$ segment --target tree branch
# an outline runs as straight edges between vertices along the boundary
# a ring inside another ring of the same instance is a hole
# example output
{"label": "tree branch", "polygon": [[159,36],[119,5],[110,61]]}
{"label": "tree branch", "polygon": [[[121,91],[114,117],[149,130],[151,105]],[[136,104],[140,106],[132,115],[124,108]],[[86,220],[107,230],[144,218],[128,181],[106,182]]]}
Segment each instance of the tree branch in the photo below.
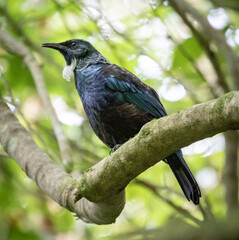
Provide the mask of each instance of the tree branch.
{"label": "tree branch", "polygon": [[82,178],[80,184],[79,195],[93,201],[99,201],[104,198],[120,192],[125,188],[130,181],[144,171],[169,155],[176,150],[186,146],[194,142],[216,134],[225,131],[239,128],[239,92],[231,92],[221,97],[192,107],[169,116],[154,120],[144,125],[139,133],[135,137],[124,144],[116,151],[112,154],[92,167]]}
{"label": "tree branch", "polygon": [[229,212],[235,211],[238,207],[238,177],[237,173],[238,169],[237,163],[238,165],[238,148],[239,140],[238,135],[236,131],[229,131],[224,134],[225,135],[226,149],[225,163],[224,167],[223,180],[225,187],[225,195],[227,207]]}
{"label": "tree branch", "polygon": [[61,71],[62,68],[61,65],[60,65],[54,61],[52,57],[44,51],[42,49],[39,44],[37,44],[33,41],[28,36],[25,32],[21,23],[15,21],[14,19],[9,13],[6,6],[5,7],[1,6],[0,7],[0,14],[2,14],[6,19],[7,24],[11,27],[12,30],[22,38],[22,40],[25,44],[25,45],[30,47],[42,55],[47,61],[48,62],[55,66],[55,67]]}
{"label": "tree branch", "polygon": [[18,164],[29,177],[35,181],[38,185],[46,194],[63,207],[75,213],[80,218],[86,222],[89,222],[99,224],[106,224],[113,223],[124,207],[125,200],[124,191],[116,195],[105,198],[103,202],[93,203],[84,198],[76,203],[74,202],[75,196],[78,186],[78,181],[68,174],[61,168],[52,162],[50,158],[35,144],[30,135],[18,121],[0,96],[0,142],[4,149]]}
{"label": "tree branch", "polygon": [[[213,28],[209,23],[206,18],[201,15],[198,11],[185,1],[183,0],[169,0],[169,1],[171,5],[180,15],[193,32],[198,38],[201,42],[203,39],[203,45],[208,46],[207,48],[211,49],[207,42],[214,41],[214,44],[215,42],[223,54],[225,58],[225,60],[229,69],[230,74],[234,84],[234,89],[239,90],[239,83],[238,79],[239,71],[238,64],[239,66],[239,58],[229,45],[228,45],[224,36],[221,32]],[[200,34],[195,32],[188,24],[185,20],[186,18],[187,20],[186,14],[190,15],[200,24],[203,31],[204,36],[206,36],[206,40],[205,38],[200,36]],[[224,78],[220,77],[219,79],[218,77],[218,83],[222,86],[225,91],[225,92],[229,91],[229,88]],[[217,70],[219,74],[220,66]],[[214,65],[215,71],[216,69]],[[199,39],[202,38],[201,40]]]}
{"label": "tree branch", "polygon": [[37,89],[45,109],[52,123],[53,129],[58,142],[62,158],[63,164],[66,168],[70,167],[71,163],[71,159],[69,153],[70,153],[70,149],[67,138],[64,133],[63,128],[57,117],[56,113],[52,105],[48,95],[43,77],[38,63],[33,55],[27,47],[23,43],[18,41],[11,36],[6,32],[0,29],[0,41],[6,49],[14,54],[22,57],[25,63],[28,67],[31,73]]}
{"label": "tree branch", "polygon": [[213,2],[216,6],[224,8],[226,8],[230,9],[234,11],[238,11],[239,13],[239,6],[237,1],[225,0],[211,0],[211,2]]}
{"label": "tree branch", "polygon": [[[20,124],[4,102],[0,99],[0,142],[8,155],[15,159],[25,172],[30,177],[39,185],[41,189],[62,206],[74,212],[84,221],[100,224],[113,223],[124,207],[124,190],[128,183],[138,175],[178,149],[188,145],[194,142],[227,130],[239,129],[239,91],[236,92],[231,92],[217,99],[206,102],[192,107],[169,116],[154,120],[146,124],[136,136],[123,145],[111,155],[107,157],[92,167],[82,176],[78,182],[60,168],[51,162],[47,155],[38,148],[27,132]],[[73,201],[79,199],[76,205]]]}
{"label": "tree branch", "polygon": [[36,132],[32,127],[30,123],[25,117],[22,111],[20,106],[17,102],[14,97],[11,89],[3,73],[0,73],[0,79],[2,80],[4,88],[6,89],[7,93],[9,96],[11,98],[9,102],[5,99],[5,102],[12,104],[14,107],[15,105],[15,111],[21,116],[25,123],[27,127],[27,129],[32,136],[36,137],[39,142],[40,142],[42,146],[45,150],[55,161],[59,163],[61,162],[59,158],[54,152],[54,151],[45,144],[43,140]]}
{"label": "tree branch", "polygon": [[179,219],[176,219],[165,224],[165,226],[158,228],[152,228],[137,229],[133,231],[125,231],[122,233],[116,235],[112,234],[109,236],[102,238],[102,240],[119,240],[123,239],[132,240],[138,239],[136,240],[156,240],[160,239],[167,240],[174,240],[178,239],[189,240],[201,240],[218,239],[222,240],[231,239],[239,239],[239,234],[238,227],[239,215],[237,211],[233,214],[229,216],[231,217],[227,219],[221,219],[215,222],[214,220],[210,221],[206,221],[200,228],[196,227],[184,222]]}
{"label": "tree branch", "polygon": [[193,221],[195,224],[200,225],[202,224],[202,221],[193,216],[187,209],[183,208],[182,207],[175,204],[168,198],[160,194],[159,191],[160,187],[152,184],[150,182],[143,180],[135,179],[134,183],[135,182],[143,186],[152,191],[156,197],[157,197],[168,204],[168,205],[174,209],[179,213],[186,218],[187,218]]}
{"label": "tree branch", "polygon": [[181,17],[185,23],[190,29],[201,45],[204,49],[206,54],[212,65],[216,75],[217,75],[217,82],[218,86],[221,86],[219,88],[215,89],[211,87],[212,94],[216,97],[220,96],[222,91],[223,92],[227,92],[229,91],[229,87],[227,86],[225,78],[219,64],[218,59],[215,53],[211,48],[209,43],[200,33],[193,25],[189,20],[184,10],[177,1],[170,0],[171,5],[174,9]]}

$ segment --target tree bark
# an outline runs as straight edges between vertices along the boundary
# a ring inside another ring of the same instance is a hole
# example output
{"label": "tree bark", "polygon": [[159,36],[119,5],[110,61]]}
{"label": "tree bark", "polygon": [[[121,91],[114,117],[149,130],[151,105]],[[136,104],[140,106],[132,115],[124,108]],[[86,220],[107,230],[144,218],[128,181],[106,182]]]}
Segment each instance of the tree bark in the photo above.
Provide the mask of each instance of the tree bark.
{"label": "tree bark", "polygon": [[59,145],[59,147],[61,154],[63,165],[66,169],[71,170],[72,164],[69,152],[70,152],[70,147],[67,139],[64,133],[63,128],[57,117],[55,110],[52,105],[51,101],[46,88],[40,65],[39,64],[32,53],[25,44],[17,40],[10,35],[5,31],[0,28],[0,41],[3,45],[5,49],[23,58],[25,63],[28,67],[31,73],[36,86],[38,92],[45,109],[52,123],[53,130]]}
{"label": "tree bark", "polygon": [[52,163],[51,159],[37,146],[28,133],[20,124],[5,103],[0,98],[0,142],[4,149],[21,167],[25,171],[27,175],[35,181],[43,191],[62,206],[74,212],[84,221],[99,224],[106,224],[114,222],[117,217],[123,209],[125,201],[124,196],[124,190],[128,183],[141,173],[180,148],[202,139],[228,130],[239,129],[239,91],[235,92],[231,92],[217,99],[206,102],[192,107],[169,116],[154,120],[146,124],[136,136],[121,146],[118,150],[95,165],[84,174],[78,181],[66,173],[59,167]]}
{"label": "tree bark", "polygon": [[92,203],[83,197],[83,198],[75,203],[75,194],[79,185],[78,181],[68,174],[60,167],[52,162],[48,155],[41,150],[35,143],[30,135],[18,121],[4,102],[0,96],[0,142],[4,149],[18,164],[27,175],[36,182],[41,189],[51,198],[63,207],[73,212],[84,221],[87,222],[99,224],[109,224],[114,222],[121,212],[124,207],[125,201],[125,195],[124,190],[120,193],[104,199],[104,201],[97,203]]}
{"label": "tree bark", "polygon": [[118,193],[127,186],[129,182],[141,173],[161,160],[165,158],[176,150],[189,145],[189,144],[225,131],[239,128],[239,91],[226,94],[220,98],[196,105],[192,107],[169,116],[154,120],[144,125],[139,133],[133,138],[121,146],[118,150],[95,165],[82,178],[80,184],[79,194],[93,201],[101,201],[104,197]]}

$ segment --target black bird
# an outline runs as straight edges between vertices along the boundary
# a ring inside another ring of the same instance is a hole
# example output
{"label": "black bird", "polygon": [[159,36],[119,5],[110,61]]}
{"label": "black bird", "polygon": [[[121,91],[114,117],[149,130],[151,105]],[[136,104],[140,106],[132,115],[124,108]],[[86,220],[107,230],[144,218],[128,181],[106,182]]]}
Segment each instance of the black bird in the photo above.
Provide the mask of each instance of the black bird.
{"label": "black bird", "polygon": [[[65,58],[67,65],[63,72],[63,76],[68,79],[70,75],[74,71],[75,85],[81,99],[84,108],[91,126],[95,133],[101,140],[104,143],[113,150],[124,143],[128,140],[136,135],[144,124],[155,118],[159,118],[167,115],[158,95],[155,90],[145,84],[133,74],[127,70],[111,63],[104,57],[87,41],[77,39],[73,39],[60,43],[46,43],[41,46],[51,48],[58,50]],[[199,200],[201,193],[198,185],[183,157],[181,150],[177,150],[176,152],[167,157],[164,161],[168,163],[179,183],[187,199],[192,200],[194,204],[199,204]]]}

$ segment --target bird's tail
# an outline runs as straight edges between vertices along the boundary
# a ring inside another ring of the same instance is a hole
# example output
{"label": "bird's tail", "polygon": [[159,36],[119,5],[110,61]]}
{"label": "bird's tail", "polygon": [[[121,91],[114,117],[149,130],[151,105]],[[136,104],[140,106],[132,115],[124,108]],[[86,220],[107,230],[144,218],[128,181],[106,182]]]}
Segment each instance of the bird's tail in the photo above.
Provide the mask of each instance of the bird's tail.
{"label": "bird's tail", "polygon": [[195,179],[185,161],[182,155],[181,150],[179,150],[167,157],[165,162],[168,163],[184,193],[186,197],[189,201],[192,200],[195,205],[199,204],[199,199],[201,196],[201,192],[199,187]]}

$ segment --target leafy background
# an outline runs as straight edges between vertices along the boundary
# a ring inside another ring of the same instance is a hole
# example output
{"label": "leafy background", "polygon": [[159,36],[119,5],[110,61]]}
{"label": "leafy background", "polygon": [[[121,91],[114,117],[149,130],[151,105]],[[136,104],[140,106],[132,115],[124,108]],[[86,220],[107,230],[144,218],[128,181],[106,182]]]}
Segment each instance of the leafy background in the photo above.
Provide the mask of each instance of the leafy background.
{"label": "leafy background", "polygon": [[[91,130],[74,85],[74,81],[66,82],[62,77],[62,71],[65,64],[63,57],[55,51],[40,48],[43,42],[59,42],[74,38],[81,38],[89,41],[109,60],[133,72],[147,84],[157,90],[165,107],[170,114],[215,97],[209,87],[215,82],[216,75],[201,45],[167,1],[145,0],[126,0],[122,1],[112,0],[68,0],[0,0],[0,26],[15,38],[25,44],[33,53],[40,65],[48,92],[59,119],[63,125],[65,133],[70,142],[71,156],[74,162],[74,169],[84,171],[109,153],[109,149],[101,143]],[[186,200],[181,191],[168,166],[161,162],[142,174],[126,188],[127,203],[125,208],[115,224],[103,226],[88,224],[76,219],[70,212],[62,208],[46,196],[33,181],[29,179],[16,163],[0,149],[0,239],[102,239],[113,239],[121,234],[136,233],[160,227],[175,219],[197,226],[200,221],[214,218],[223,220],[226,216],[226,208],[223,178],[225,140],[223,135],[218,135],[210,139],[203,140],[183,149],[185,157],[201,188],[203,196],[199,208]],[[61,157],[51,122],[45,111],[31,75],[22,58],[6,51],[0,44],[0,63],[2,74],[0,84],[0,91],[20,121],[31,133],[34,139],[51,157],[54,161],[59,163]],[[200,11],[213,27],[222,32],[231,48],[238,54],[239,48],[239,21],[238,12],[225,6],[219,6],[217,1],[191,0],[190,4]],[[220,51],[216,49],[218,60],[225,74],[227,82],[231,84],[225,69],[225,61]],[[237,1],[220,1],[233,4]]]}

